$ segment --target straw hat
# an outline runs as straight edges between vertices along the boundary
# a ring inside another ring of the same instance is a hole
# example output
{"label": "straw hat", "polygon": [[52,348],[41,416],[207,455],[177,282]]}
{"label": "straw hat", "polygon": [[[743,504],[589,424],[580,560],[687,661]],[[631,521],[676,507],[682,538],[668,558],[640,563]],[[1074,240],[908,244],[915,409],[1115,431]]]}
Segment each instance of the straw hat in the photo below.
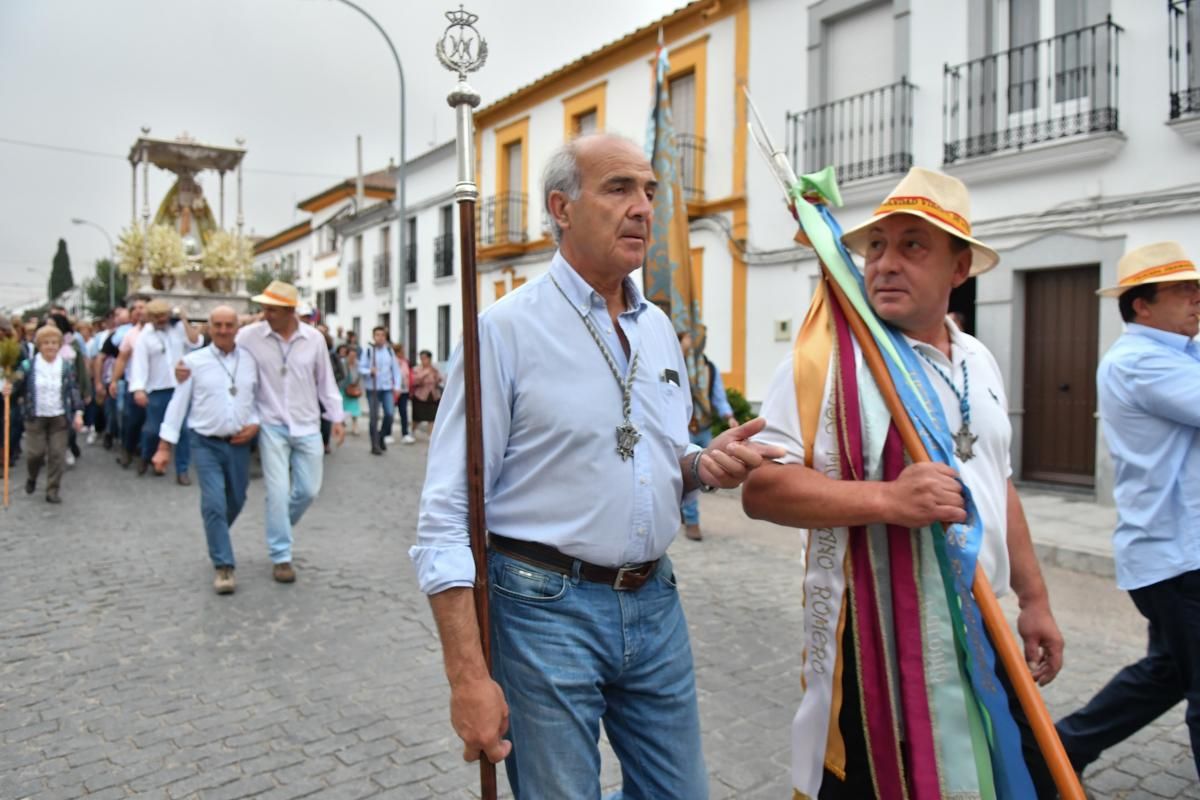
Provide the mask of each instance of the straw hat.
{"label": "straw hat", "polygon": [[913,167],[876,210],[871,218],[843,234],[842,241],[852,251],[860,255],[865,255],[870,229],[879,219],[900,213],[916,216],[970,244],[972,253],[971,276],[978,275],[994,267],[999,260],[997,252],[971,236],[969,197],[966,186],[956,178],[919,167]]}
{"label": "straw hat", "polygon": [[298,292],[295,286],[279,280],[275,280],[270,283],[262,293],[253,297],[252,301],[261,305],[268,305],[295,308],[298,304]]}
{"label": "straw hat", "polygon": [[1200,280],[1200,274],[1195,265],[1186,255],[1179,242],[1168,241],[1147,245],[1130,251],[1121,258],[1117,266],[1118,285],[1098,290],[1097,295],[1114,297],[1135,286],[1150,283]]}
{"label": "straw hat", "polygon": [[153,316],[170,314],[171,309],[167,301],[160,299],[155,299],[147,303],[144,310],[147,315]]}

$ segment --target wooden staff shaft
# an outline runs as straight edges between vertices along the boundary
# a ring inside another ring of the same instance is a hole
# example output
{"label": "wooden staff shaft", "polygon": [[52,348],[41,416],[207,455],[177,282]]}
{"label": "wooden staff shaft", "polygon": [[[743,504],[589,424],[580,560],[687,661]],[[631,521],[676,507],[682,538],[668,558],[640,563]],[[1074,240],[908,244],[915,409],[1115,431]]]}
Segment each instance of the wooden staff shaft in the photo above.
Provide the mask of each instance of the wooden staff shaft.
{"label": "wooden staff shaft", "polygon": [[[484,507],[484,460],[478,320],[475,224],[475,201],[461,198],[459,205],[463,331],[463,368],[466,409],[465,422],[469,536],[475,568],[474,599],[483,656],[489,672],[492,668],[487,563],[487,537]],[[497,793],[495,766],[481,753],[480,760],[481,795],[484,800],[495,800]]]}
{"label": "wooden staff shaft", "polygon": [[[973,593],[993,644],[1015,691],[1063,800],[1085,800],[1085,795],[1039,692],[1028,670],[1021,648],[1013,636],[994,593],[981,566],[977,561],[973,586]],[[841,289],[822,264],[826,280],[847,319],[896,426],[905,448],[914,462],[927,462],[931,459],[899,397],[876,341]]]}

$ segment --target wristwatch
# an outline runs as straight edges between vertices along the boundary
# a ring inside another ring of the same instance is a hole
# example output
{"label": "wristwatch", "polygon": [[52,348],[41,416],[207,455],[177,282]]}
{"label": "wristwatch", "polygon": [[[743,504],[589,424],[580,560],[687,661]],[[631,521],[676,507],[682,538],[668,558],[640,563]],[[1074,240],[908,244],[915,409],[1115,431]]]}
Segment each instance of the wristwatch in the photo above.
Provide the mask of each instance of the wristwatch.
{"label": "wristwatch", "polygon": [[699,450],[694,456],[691,463],[691,473],[694,481],[698,486],[700,491],[704,493],[711,493],[716,491],[719,487],[707,485],[700,476],[699,471],[699,461],[706,450]]}

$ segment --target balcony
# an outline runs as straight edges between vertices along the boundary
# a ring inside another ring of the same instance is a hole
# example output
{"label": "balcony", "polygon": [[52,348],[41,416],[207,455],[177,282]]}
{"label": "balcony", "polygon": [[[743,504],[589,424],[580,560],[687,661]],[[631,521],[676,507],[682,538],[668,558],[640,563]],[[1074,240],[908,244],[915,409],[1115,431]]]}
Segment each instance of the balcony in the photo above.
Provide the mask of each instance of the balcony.
{"label": "balcony", "polygon": [[[1042,145],[1046,161],[1032,160],[1025,165],[1031,170],[1054,164],[1081,163],[1111,156],[1120,143],[1118,106],[1119,36],[1124,31],[1108,17],[1107,21],[957,65],[944,67],[944,164],[949,165],[981,157],[1026,151],[1036,145]],[[1111,133],[1095,146],[1070,149],[1044,147],[1097,137]]]}
{"label": "balcony", "polygon": [[348,271],[349,287],[349,292],[352,296],[357,295],[361,295],[363,291],[363,276],[362,263],[361,258],[350,262]]}
{"label": "balcony", "polygon": [[390,266],[391,260],[390,253],[386,251],[375,256],[374,261],[374,288],[378,290],[390,288]]}
{"label": "balcony", "polygon": [[685,202],[700,203],[704,202],[703,175],[705,160],[705,140],[701,137],[692,134],[678,133],[675,138],[680,158],[680,180]]}
{"label": "balcony", "polygon": [[899,82],[801,111],[787,114],[788,145],[793,164],[803,165],[803,173],[815,172],[831,164],[835,166],[839,184],[906,171],[913,164],[912,145],[912,110],[914,85],[902,77]]}
{"label": "balcony", "polygon": [[1169,37],[1168,52],[1170,83],[1169,108],[1169,123],[1186,138],[1194,142],[1200,142],[1200,0],[1169,0]]}
{"label": "balcony", "polygon": [[409,241],[405,245],[404,273],[406,283],[412,284],[417,282],[417,243],[414,241]]}
{"label": "balcony", "polygon": [[434,246],[435,278],[449,277],[453,275],[454,243],[452,233],[444,233],[435,237]]}
{"label": "balcony", "polygon": [[523,244],[527,242],[526,219],[527,196],[522,193],[503,193],[486,198],[480,209],[479,244],[485,247],[489,246],[511,244]]}

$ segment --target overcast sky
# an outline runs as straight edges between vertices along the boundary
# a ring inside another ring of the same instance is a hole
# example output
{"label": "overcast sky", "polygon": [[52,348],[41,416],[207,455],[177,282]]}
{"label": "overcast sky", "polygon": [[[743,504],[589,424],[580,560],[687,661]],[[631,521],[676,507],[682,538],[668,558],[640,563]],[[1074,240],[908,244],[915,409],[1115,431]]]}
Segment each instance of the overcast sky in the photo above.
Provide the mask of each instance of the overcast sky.
{"label": "overcast sky", "polygon": [[[98,223],[115,240],[130,218],[131,170],[126,157],[143,124],[157,137],[172,138],[185,131],[202,142],[232,146],[238,136],[246,139],[244,191],[246,231],[266,235],[300,220],[296,202],[355,171],[354,136],[363,134],[365,169],[382,168],[399,150],[398,82],[393,60],[380,34],[358,12],[335,0],[0,0],[0,306],[43,298],[58,237],[66,239],[76,283],[92,275],[95,260],[108,254],[102,233],[70,222],[74,216]],[[685,4],[686,0],[468,0],[490,49],[489,62],[471,81],[485,104]],[[454,78],[437,63],[432,48],[447,24],[443,13],[459,5],[448,0],[357,0],[391,35],[406,72],[408,157],[412,158],[453,135],[453,112],[444,102]],[[174,177],[151,167],[150,198],[152,214]],[[232,226],[236,216],[234,181],[226,177],[226,225]],[[203,181],[207,197],[217,211],[216,173]]]}

